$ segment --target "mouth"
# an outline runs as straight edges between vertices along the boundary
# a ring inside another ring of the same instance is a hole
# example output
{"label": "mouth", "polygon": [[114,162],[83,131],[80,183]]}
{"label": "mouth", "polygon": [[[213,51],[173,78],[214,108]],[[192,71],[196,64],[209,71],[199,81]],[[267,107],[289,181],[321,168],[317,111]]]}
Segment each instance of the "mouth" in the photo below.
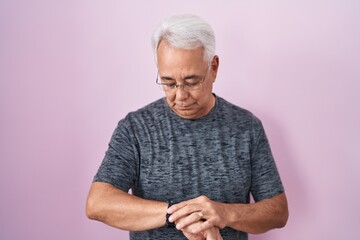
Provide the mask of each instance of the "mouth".
{"label": "mouth", "polygon": [[192,108],[192,106],[196,103],[186,104],[188,105],[182,104],[180,104],[174,103],[173,107],[177,106],[176,107],[177,109],[182,110],[188,110]]}

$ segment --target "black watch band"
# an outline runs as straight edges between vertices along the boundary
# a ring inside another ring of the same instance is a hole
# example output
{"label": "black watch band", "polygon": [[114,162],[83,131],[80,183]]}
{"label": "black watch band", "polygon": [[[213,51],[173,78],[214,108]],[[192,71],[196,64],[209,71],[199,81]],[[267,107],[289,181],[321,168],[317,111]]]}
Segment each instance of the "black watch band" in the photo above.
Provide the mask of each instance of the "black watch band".
{"label": "black watch band", "polygon": [[[176,227],[174,222],[170,222],[169,219],[169,217],[172,215],[168,213],[166,215],[166,227],[169,228],[174,228]],[[173,200],[169,200],[171,201],[168,201],[168,207],[169,209],[172,205],[176,204]]]}

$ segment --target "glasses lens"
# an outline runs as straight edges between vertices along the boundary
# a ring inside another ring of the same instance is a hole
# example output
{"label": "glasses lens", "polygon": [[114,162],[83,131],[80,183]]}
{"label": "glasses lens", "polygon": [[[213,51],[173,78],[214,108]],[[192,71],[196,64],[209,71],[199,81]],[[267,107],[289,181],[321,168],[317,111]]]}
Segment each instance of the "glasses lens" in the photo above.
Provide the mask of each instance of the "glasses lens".
{"label": "glasses lens", "polygon": [[201,90],[202,84],[202,82],[198,82],[198,83],[190,85],[186,85],[185,88],[188,88],[185,90],[192,91],[197,91]]}
{"label": "glasses lens", "polygon": [[176,92],[178,88],[183,88],[181,89],[188,92],[192,92],[201,90],[202,88],[203,81],[205,80],[207,72],[206,72],[202,80],[194,83],[188,83],[178,84],[175,82],[163,82],[159,74],[157,74],[156,82],[159,87],[162,91],[169,92]]}

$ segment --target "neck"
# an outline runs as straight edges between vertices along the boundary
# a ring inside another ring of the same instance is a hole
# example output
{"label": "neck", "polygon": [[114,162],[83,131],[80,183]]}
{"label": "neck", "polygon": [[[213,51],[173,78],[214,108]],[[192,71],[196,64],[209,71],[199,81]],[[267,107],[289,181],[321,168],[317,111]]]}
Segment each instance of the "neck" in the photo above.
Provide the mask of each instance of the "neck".
{"label": "neck", "polygon": [[216,97],[213,93],[212,96],[211,100],[212,102],[210,106],[211,106],[207,113],[208,115],[211,111],[215,106],[216,100]]}

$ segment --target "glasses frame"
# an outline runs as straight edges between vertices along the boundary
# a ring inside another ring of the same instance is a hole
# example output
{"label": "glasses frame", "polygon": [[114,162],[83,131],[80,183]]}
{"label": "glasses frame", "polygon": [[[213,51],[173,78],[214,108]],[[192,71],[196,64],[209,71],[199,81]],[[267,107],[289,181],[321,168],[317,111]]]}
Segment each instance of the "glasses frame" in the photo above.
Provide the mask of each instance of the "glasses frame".
{"label": "glasses frame", "polygon": [[[171,84],[163,83],[162,84],[159,80],[160,75],[158,70],[158,72],[156,78],[156,84],[162,87],[162,90],[165,92],[176,92],[178,88],[182,88],[184,91],[188,92],[192,92],[199,91],[202,89],[202,85],[205,80],[211,64],[209,64],[205,73],[202,79],[196,83],[191,83],[175,84],[173,89],[169,89],[167,90],[163,87]],[[200,88],[195,90],[196,89],[191,90],[191,87],[198,86],[200,85]]]}

